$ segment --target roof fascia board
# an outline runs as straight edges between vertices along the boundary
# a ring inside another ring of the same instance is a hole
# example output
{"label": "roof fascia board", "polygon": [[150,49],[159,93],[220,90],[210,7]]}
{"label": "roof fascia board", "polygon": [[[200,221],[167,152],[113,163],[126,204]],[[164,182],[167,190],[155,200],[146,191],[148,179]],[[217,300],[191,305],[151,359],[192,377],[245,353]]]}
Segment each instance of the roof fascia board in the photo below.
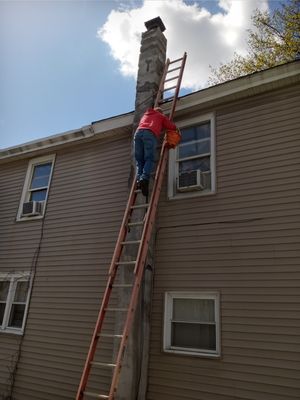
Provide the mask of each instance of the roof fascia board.
{"label": "roof fascia board", "polygon": [[125,128],[133,124],[133,112],[127,114],[110,118],[102,120],[92,123],[92,128],[95,135],[102,134],[106,135],[122,128]]}
{"label": "roof fascia board", "polygon": [[80,141],[94,138],[99,139],[109,136],[114,136],[123,132],[132,124],[133,118],[133,114],[128,114],[107,119],[88,125],[76,130],[69,131],[59,134],[47,137],[41,140],[37,140],[25,143],[18,146],[11,147],[6,149],[0,150],[0,162],[8,159],[26,156],[33,152],[40,152],[44,150],[52,149],[52,148]]}
{"label": "roof fascia board", "polygon": [[268,70],[262,71],[249,75],[205,89],[193,94],[181,98],[177,104],[176,112],[180,114],[180,113],[192,108],[204,106],[206,107],[219,104],[225,101],[236,100],[257,94],[267,90],[276,89],[289,84],[300,82],[300,62],[278,66]]}
{"label": "roof fascia board", "polygon": [[29,153],[39,151],[46,149],[50,149],[54,147],[62,145],[62,144],[75,142],[79,140],[93,136],[93,134],[89,127],[84,127],[79,130],[69,131],[62,134],[55,135],[47,137],[43,139],[29,142],[16,146],[0,150],[0,161],[8,158],[15,157]]}

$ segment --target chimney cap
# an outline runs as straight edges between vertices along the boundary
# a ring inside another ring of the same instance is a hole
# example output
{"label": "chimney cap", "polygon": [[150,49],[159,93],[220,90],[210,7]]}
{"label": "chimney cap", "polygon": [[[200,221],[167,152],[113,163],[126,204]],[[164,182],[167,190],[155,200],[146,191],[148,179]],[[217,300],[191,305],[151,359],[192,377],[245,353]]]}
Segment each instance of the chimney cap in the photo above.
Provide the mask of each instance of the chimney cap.
{"label": "chimney cap", "polygon": [[166,29],[160,17],[159,16],[157,17],[145,22],[145,27],[146,27],[148,31],[152,29],[154,29],[158,27],[160,28],[161,32],[164,32]]}

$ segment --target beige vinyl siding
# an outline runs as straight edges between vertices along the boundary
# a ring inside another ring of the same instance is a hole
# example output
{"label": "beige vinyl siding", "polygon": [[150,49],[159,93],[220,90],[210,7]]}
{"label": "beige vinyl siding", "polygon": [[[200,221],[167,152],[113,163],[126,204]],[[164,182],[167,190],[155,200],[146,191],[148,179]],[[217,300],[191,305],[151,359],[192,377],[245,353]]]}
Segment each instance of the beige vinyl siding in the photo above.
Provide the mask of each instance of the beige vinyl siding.
{"label": "beige vinyl siding", "polygon": [[[15,220],[26,172],[27,162],[19,162],[9,165],[1,165],[0,172],[0,273],[10,273],[30,270],[34,253],[38,243],[40,235],[40,221],[35,221],[36,230],[32,230],[32,226],[16,226]],[[10,394],[10,385],[14,370],[15,362],[18,356],[19,346],[21,338],[19,335],[1,332],[0,335],[0,396],[4,398]]]}
{"label": "beige vinyl siding", "polygon": [[[213,109],[199,109],[199,113],[216,112],[217,172],[217,194],[190,199],[166,201],[166,181],[161,197],[157,221],[155,252],[155,274],[150,352],[148,400],[295,400],[300,398],[300,295],[299,291],[300,281],[300,186],[299,87],[293,87]],[[30,308],[15,383],[14,400],[67,400],[74,399],[106,282],[108,269],[127,199],[130,162],[130,137],[125,135],[119,138],[84,141],[49,153],[57,153],[45,219],[26,222],[15,222],[29,159],[9,162],[0,166],[0,271],[36,270]],[[211,290],[220,292],[221,322],[221,359],[171,355],[162,352],[163,314],[163,300],[165,291]],[[8,395],[13,362],[18,353],[21,336],[0,333],[0,397]],[[111,357],[112,347],[106,342],[103,348],[104,357]],[[109,372],[103,371],[99,379],[107,388]],[[38,262],[33,261],[40,242]],[[114,319],[108,319],[108,328],[112,329]]]}
{"label": "beige vinyl siding", "polygon": [[4,399],[10,394],[10,390],[11,374],[13,366],[14,366],[19,347],[20,337],[15,335],[1,334],[0,347],[0,394]]}
{"label": "beige vinyl siding", "polygon": [[[148,400],[231,400],[235,399],[260,400],[295,400],[300,398],[300,175],[300,95],[299,86],[263,95],[213,110],[203,110],[216,112],[217,174],[217,194],[188,199],[167,201],[166,187],[162,193],[157,221],[155,273],[150,354]],[[166,291],[198,291],[219,291],[221,312],[221,359],[215,359],[169,354],[162,352],[164,295]]]}
{"label": "beige vinyl siding", "polygon": [[[1,168],[2,179],[6,182],[6,196],[1,216],[7,225],[6,229],[2,228],[1,253],[1,271],[6,269],[9,262],[10,268],[30,270],[33,264],[33,257],[42,236],[30,307],[15,384],[14,400],[45,400],[49,399],[66,400],[75,398],[88,348],[98,313],[104,288],[106,284],[108,269],[126,203],[128,189],[127,185],[130,167],[130,138],[128,134],[118,139],[104,139],[56,151],[56,158],[44,221],[14,222],[27,168],[28,160],[5,164]],[[17,346],[21,337],[14,335],[0,335],[0,354],[9,342]],[[106,356],[111,356],[112,350],[110,344],[105,344],[103,348]],[[107,371],[103,371],[100,380],[106,382]],[[0,363],[3,371],[10,365]],[[8,378],[4,377],[2,386]],[[1,386],[0,394],[4,393]],[[112,319],[107,323],[114,323]]]}

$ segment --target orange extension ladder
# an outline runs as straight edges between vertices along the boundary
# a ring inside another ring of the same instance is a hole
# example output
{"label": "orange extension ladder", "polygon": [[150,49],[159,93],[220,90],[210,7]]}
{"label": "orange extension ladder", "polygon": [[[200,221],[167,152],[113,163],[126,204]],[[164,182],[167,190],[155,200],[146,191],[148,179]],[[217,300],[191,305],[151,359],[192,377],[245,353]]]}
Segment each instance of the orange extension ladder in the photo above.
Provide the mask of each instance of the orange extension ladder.
{"label": "orange extension ladder", "polygon": [[[141,191],[136,188],[136,180],[134,179],[114,252],[109,271],[107,284],[85,364],[77,393],[76,400],[80,400],[92,398],[114,400],[117,391],[124,355],[133,321],[144,270],[147,254],[161,189],[168,156],[168,147],[164,139],[161,150],[160,157],[156,170],[153,187],[151,194],[149,203],[136,205],[136,200],[138,195]],[[167,59],[155,103],[154,108],[167,101],[172,101],[169,117],[172,121],[175,110],[186,60],[187,55],[184,53],[183,57],[173,61]],[[131,265],[133,269],[131,289],[131,296],[129,304],[126,309],[114,309],[109,306],[109,301],[114,287],[129,286],[127,285],[114,284],[118,268],[122,265]],[[109,393],[107,394],[101,394],[88,391],[86,389],[92,367],[112,368],[112,376]],[[102,363],[93,361],[96,351],[101,345],[101,337],[112,337],[120,340],[117,356],[115,363]],[[117,335],[106,333],[102,331],[104,319],[107,311],[125,311],[127,315],[122,333]],[[134,244],[138,245],[137,255],[135,260],[129,261],[121,261],[122,251],[125,246],[130,244]],[[140,240],[131,241],[126,239],[129,231],[138,226],[142,227],[142,232]],[[146,209],[143,221],[131,222],[132,213],[136,209],[142,208]],[[165,84],[173,80],[177,80],[175,85],[168,88]],[[178,70],[178,75],[168,78],[168,74],[173,73]],[[169,91],[171,91],[172,96],[164,99],[164,95]]]}

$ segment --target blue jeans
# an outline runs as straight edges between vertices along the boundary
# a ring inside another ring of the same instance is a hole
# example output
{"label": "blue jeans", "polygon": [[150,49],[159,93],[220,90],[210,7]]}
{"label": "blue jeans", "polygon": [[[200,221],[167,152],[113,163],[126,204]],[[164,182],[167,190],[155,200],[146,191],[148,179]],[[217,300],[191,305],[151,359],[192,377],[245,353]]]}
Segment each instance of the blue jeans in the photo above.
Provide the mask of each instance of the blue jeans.
{"label": "blue jeans", "polygon": [[134,138],[134,150],[136,162],[137,172],[137,181],[144,180],[150,180],[150,175],[153,169],[155,160],[155,156],[157,145],[157,139],[155,135],[150,131],[145,129],[141,129],[136,132]]}

